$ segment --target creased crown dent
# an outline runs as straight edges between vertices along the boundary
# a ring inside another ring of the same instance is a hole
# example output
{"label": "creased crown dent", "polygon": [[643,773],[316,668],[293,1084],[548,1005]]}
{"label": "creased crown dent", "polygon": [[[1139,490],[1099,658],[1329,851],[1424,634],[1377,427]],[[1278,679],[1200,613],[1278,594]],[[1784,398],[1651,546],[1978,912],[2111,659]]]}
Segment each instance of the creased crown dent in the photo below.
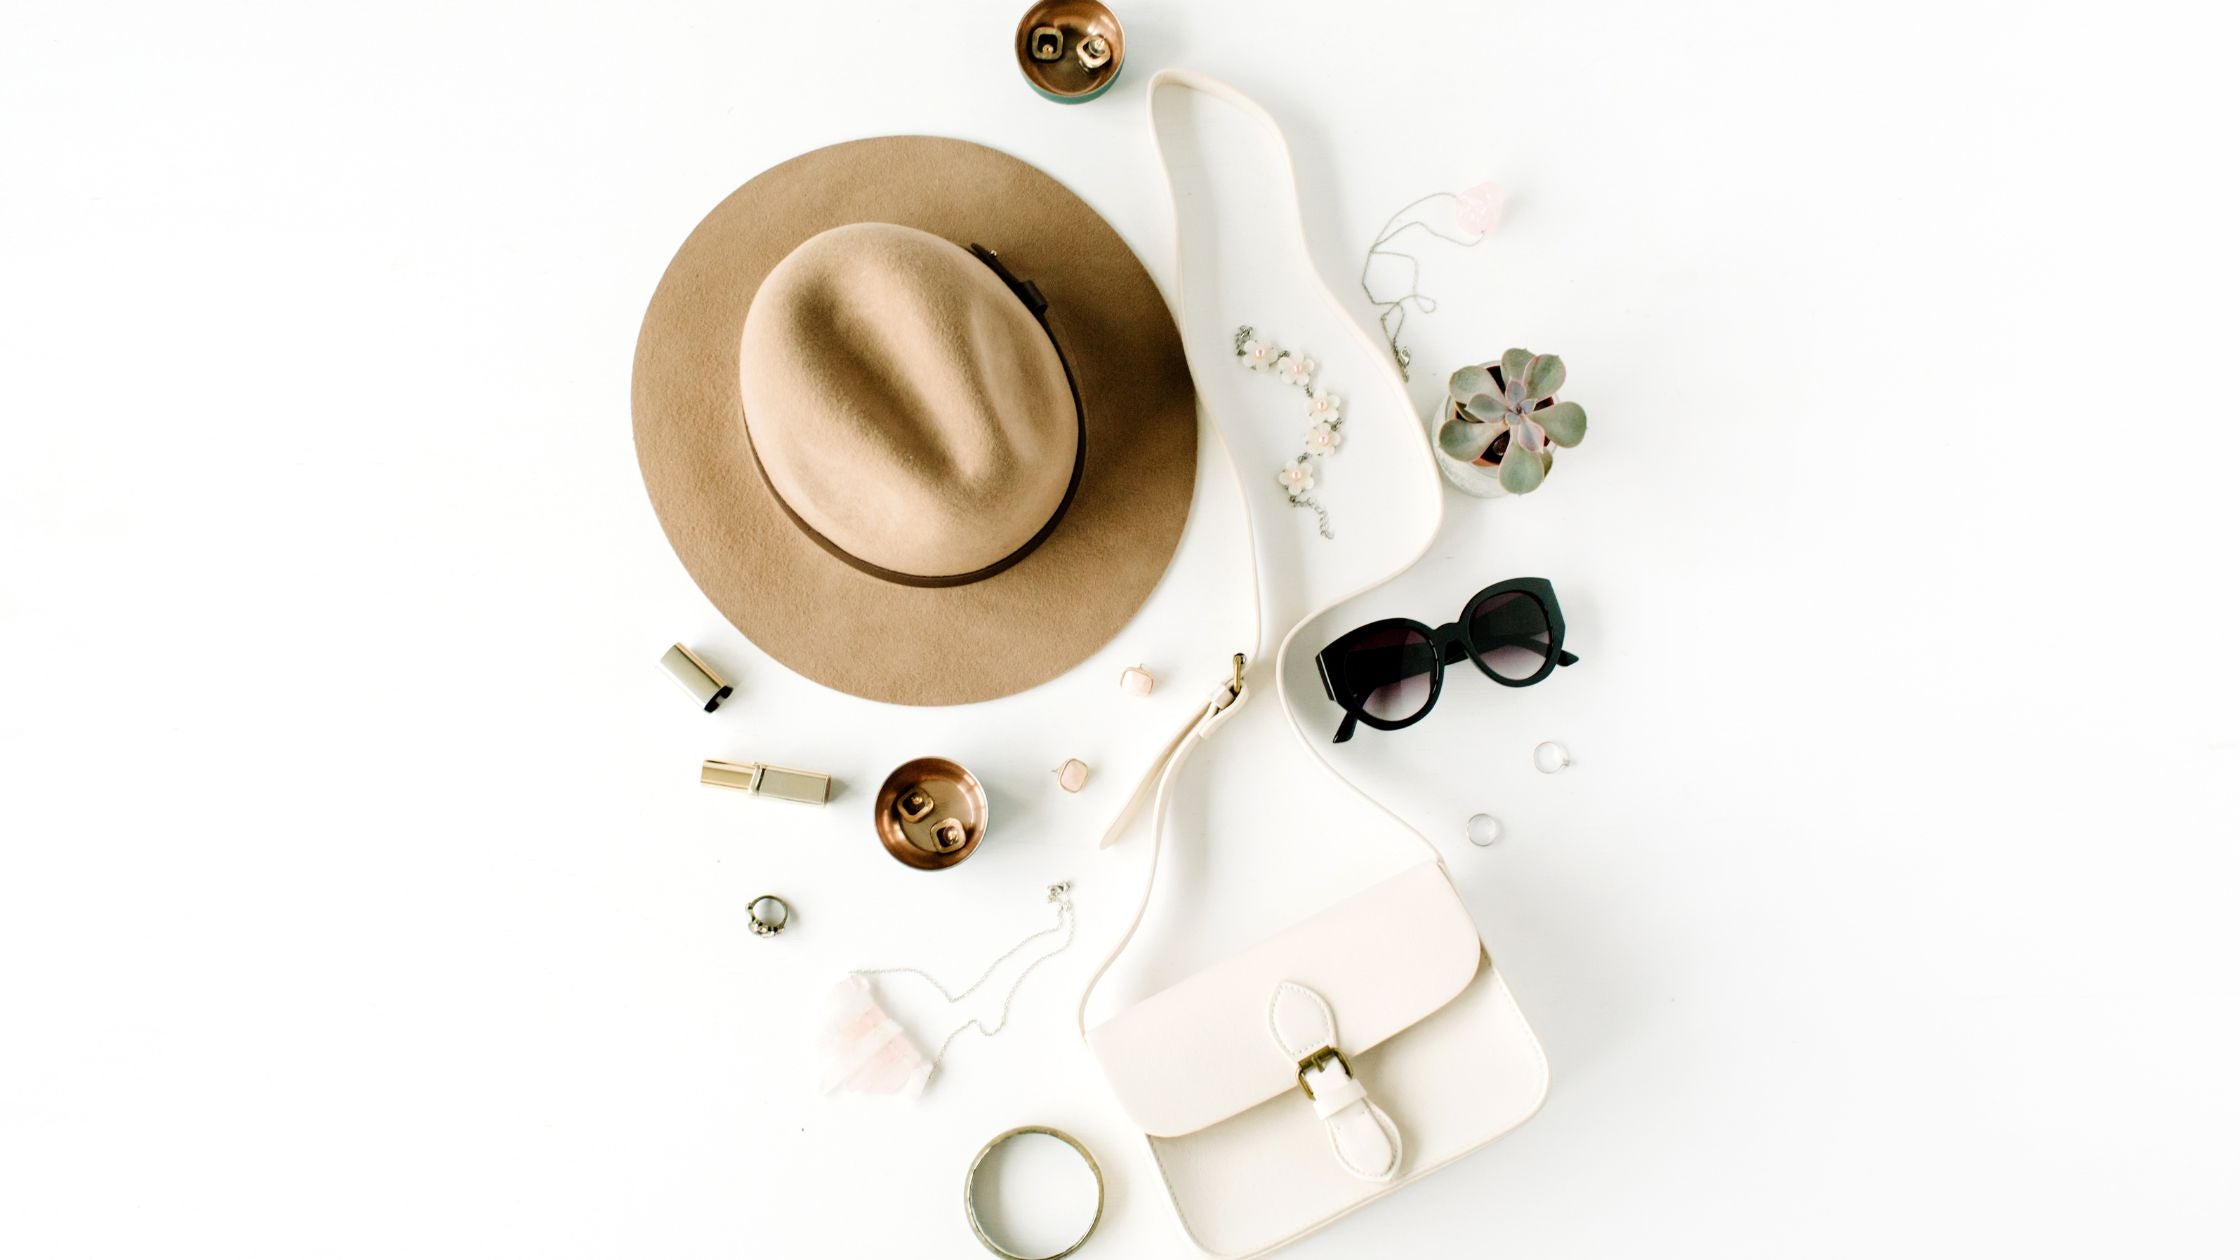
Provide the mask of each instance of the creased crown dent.
{"label": "creased crown dent", "polygon": [[1063,366],[1039,323],[991,270],[957,244],[914,228],[863,222],[824,231],[798,245],[764,280],[750,305],[741,340],[741,393],[749,435],[773,488],[802,520],[834,544],[870,564],[922,577],[971,572],[1018,549],[1049,520],[1066,492],[1079,434]]}

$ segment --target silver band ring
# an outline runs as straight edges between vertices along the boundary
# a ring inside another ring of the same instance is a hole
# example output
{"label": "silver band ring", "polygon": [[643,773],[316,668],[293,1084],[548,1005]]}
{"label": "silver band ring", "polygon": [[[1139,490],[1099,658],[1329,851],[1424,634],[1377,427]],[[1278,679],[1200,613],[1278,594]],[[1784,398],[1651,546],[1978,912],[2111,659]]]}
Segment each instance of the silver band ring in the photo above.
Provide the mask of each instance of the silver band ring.
{"label": "silver band ring", "polygon": [[[1011,1129],[990,1140],[972,1160],[964,1184],[964,1205],[968,1220],[975,1236],[989,1252],[1006,1260],[1060,1260],[1075,1253],[1087,1242],[1100,1221],[1105,1204],[1105,1188],[1100,1166],[1084,1145],[1069,1134],[1046,1126],[1029,1125]],[[974,1196],[975,1181],[982,1164],[996,1149],[1015,1138],[1031,1134],[1045,1135],[1059,1140],[1072,1148],[1082,1159],[1095,1181],[1097,1200],[1092,1218],[1078,1239],[1063,1249],[1041,1257],[1026,1257],[1006,1249],[991,1238],[979,1217]]]}
{"label": "silver band ring", "polygon": [[791,912],[790,906],[782,898],[765,893],[748,902],[747,909],[751,929],[759,936],[772,937],[783,931],[790,922]]}

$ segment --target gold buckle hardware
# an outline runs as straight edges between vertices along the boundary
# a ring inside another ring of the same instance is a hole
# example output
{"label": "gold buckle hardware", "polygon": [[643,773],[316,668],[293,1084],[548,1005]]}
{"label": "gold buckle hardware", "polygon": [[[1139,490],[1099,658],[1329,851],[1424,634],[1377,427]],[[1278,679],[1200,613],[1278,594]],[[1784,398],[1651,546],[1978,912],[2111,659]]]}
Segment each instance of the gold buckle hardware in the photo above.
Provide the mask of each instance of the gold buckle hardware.
{"label": "gold buckle hardware", "polygon": [[1215,692],[1212,698],[1212,711],[1218,713],[1226,710],[1240,698],[1243,690],[1246,661],[1244,654],[1234,653],[1232,663],[1232,676],[1223,687]]}
{"label": "gold buckle hardware", "polygon": [[1299,1061],[1297,1075],[1299,1086],[1311,1102],[1316,1096],[1312,1087],[1306,1079],[1308,1073],[1319,1069],[1334,1061],[1339,1065],[1349,1079],[1354,1075],[1349,1061],[1342,1051],[1333,1046],[1324,1046]]}

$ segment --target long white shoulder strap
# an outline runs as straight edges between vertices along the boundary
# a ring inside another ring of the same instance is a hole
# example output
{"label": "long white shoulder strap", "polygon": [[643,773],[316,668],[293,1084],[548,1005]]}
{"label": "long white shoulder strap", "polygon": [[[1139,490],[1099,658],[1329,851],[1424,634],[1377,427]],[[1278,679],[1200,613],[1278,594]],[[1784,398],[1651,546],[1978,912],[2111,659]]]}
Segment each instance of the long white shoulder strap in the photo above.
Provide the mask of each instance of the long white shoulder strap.
{"label": "long white shoulder strap", "polygon": [[[1076,1012],[1077,1027],[1085,1034],[1088,1003],[1106,973],[1127,949],[1141,925],[1154,891],[1171,790],[1192,751],[1252,696],[1248,678],[1260,660],[1265,631],[1256,540],[1242,476],[1217,419],[1213,422],[1214,435],[1243,508],[1246,574],[1253,597],[1248,650],[1234,655],[1229,675],[1168,741],[1099,843],[1110,847],[1127,829],[1149,799],[1151,851],[1138,902],[1124,930],[1084,985]],[[1288,142],[1274,118],[1248,96],[1219,80],[1189,70],[1166,69],[1153,76],[1146,93],[1146,111],[1159,168],[1171,206],[1175,197],[1173,174],[1156,124],[1156,101],[1162,88],[1173,86],[1199,91],[1230,104],[1262,124],[1273,139],[1287,172],[1295,170]],[[1315,609],[1289,628],[1275,654],[1276,675],[1266,681],[1280,693],[1280,674],[1298,632],[1324,611],[1386,581],[1415,564],[1428,549],[1434,530],[1388,573]],[[1191,372],[1201,380],[1221,364],[1208,365],[1192,338],[1180,301],[1182,274],[1178,264],[1171,286],[1172,304]],[[1290,178],[1291,222],[1303,261],[1309,258],[1295,174]],[[1414,414],[1397,371],[1388,373],[1388,388],[1402,414]],[[1373,361],[1380,361],[1384,352],[1351,318],[1344,321]],[[1426,444],[1423,454],[1427,494],[1440,495],[1441,487]],[[1439,861],[1438,849],[1387,809],[1383,811]],[[1307,741],[1294,715],[1286,714],[1295,737]],[[1344,306],[1315,275],[1335,309]],[[1179,228],[1175,246],[1177,264],[1181,253]]]}

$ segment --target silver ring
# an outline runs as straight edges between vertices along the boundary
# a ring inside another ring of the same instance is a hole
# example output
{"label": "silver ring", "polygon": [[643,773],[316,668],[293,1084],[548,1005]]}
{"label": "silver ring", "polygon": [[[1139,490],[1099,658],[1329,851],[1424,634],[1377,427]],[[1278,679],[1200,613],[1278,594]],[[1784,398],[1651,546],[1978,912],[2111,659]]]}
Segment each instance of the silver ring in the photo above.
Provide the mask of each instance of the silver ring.
{"label": "silver ring", "polygon": [[1571,756],[1564,745],[1555,741],[1542,741],[1533,749],[1533,761],[1536,769],[1545,774],[1559,773],[1573,764]]}
{"label": "silver ring", "polygon": [[[972,1160],[964,1184],[964,1205],[968,1220],[975,1236],[989,1252],[1006,1260],[1060,1260],[1077,1252],[1087,1242],[1100,1221],[1105,1204],[1105,1186],[1099,1164],[1083,1144],[1067,1133],[1045,1126],[1029,1125],[1011,1129],[990,1140]],[[1036,1133],[1055,1138],[1071,1147],[1082,1159],[1094,1178],[1097,1196],[1095,1212],[1080,1237],[1061,1250],[1042,1257],[1026,1257],[1006,1249],[993,1240],[979,1218],[974,1197],[975,1180],[982,1164],[997,1148],[1017,1137]]]}
{"label": "silver ring", "polygon": [[789,924],[791,915],[790,905],[778,896],[765,894],[752,899],[746,907],[751,929],[759,936],[772,937],[783,931]]}

